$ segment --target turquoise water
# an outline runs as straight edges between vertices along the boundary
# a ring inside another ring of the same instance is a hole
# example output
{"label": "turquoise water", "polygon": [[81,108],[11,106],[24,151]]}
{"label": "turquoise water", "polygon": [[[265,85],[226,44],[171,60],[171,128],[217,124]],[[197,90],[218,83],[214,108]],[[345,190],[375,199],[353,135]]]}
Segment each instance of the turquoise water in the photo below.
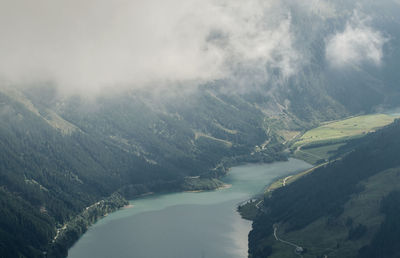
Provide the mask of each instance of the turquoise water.
{"label": "turquoise water", "polygon": [[131,201],[133,208],[125,208],[107,216],[91,227],[69,251],[69,258],[125,258],[129,257],[142,258],[240,258],[247,257],[247,237],[251,227],[251,222],[242,219],[236,211],[237,205],[256,194],[261,193],[267,184],[277,178],[309,168],[311,165],[299,160],[291,159],[287,162],[278,162],[270,164],[250,164],[232,168],[223,181],[232,186],[230,188],[214,191],[195,193],[188,192],[149,196]]}

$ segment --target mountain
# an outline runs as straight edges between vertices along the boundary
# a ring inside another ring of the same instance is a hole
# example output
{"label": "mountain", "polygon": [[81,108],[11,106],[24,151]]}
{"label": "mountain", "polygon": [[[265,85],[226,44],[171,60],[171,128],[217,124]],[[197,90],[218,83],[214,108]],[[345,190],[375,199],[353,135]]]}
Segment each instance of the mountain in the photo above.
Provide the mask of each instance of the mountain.
{"label": "mountain", "polygon": [[[33,91],[2,90],[1,95],[1,163],[0,172],[2,200],[2,244],[1,253],[5,256],[23,255],[27,257],[40,256],[42,252],[48,252],[49,244],[62,254],[83,233],[94,218],[90,217],[81,225],[76,225],[76,217],[94,204],[111,196],[116,203],[112,210],[125,204],[123,197],[131,199],[144,193],[151,192],[203,189],[212,189],[221,185],[214,178],[223,175],[231,165],[242,162],[283,160],[287,157],[280,152],[284,149],[274,135],[266,133],[263,112],[239,98],[223,99],[207,91],[191,99],[190,105],[182,101],[148,105],[144,96],[100,98],[91,104],[78,97],[69,99],[54,99],[51,88],[43,87],[39,96]],[[254,146],[269,141],[266,149],[254,151]],[[94,217],[99,217],[108,210],[98,207]],[[68,224],[68,230],[61,229]],[[61,230],[62,238],[57,233]]]}
{"label": "mountain", "polygon": [[249,257],[284,257],[293,255],[294,247],[281,242],[282,239],[300,246],[304,249],[303,257],[322,257],[326,255],[330,257],[397,257],[399,253],[398,245],[394,241],[399,233],[397,220],[395,218],[399,200],[398,195],[399,189],[398,180],[400,161],[399,157],[400,139],[400,121],[396,120],[393,124],[366,136],[348,143],[355,150],[340,159],[317,169],[310,174],[282,188],[277,189],[270,195],[265,196],[262,211],[254,221],[253,228],[249,236]]}
{"label": "mountain", "polygon": [[[64,257],[68,249],[91,224],[106,213],[126,205],[126,199],[132,199],[144,193],[216,188],[221,183],[217,180],[233,165],[245,162],[269,162],[287,159],[285,143],[304,130],[314,127],[325,121],[398,106],[400,74],[396,71],[400,57],[400,30],[398,13],[400,6],[396,1],[365,2],[344,1],[326,1],[327,5],[314,2],[306,8],[300,1],[282,1],[285,8],[281,13],[289,23],[288,30],[292,38],[284,38],[280,43],[296,50],[292,58],[295,64],[288,64],[286,52],[276,51],[270,55],[273,61],[252,66],[235,65],[230,77],[203,82],[196,86],[177,84],[166,88],[146,89],[105,90],[96,96],[64,95],[58,91],[57,83],[41,83],[37,85],[1,82],[0,89],[0,244],[0,256],[5,257],[53,257]],[[250,251],[255,255],[258,246],[254,241]],[[304,226],[311,218],[291,225]],[[348,34],[360,36],[348,39]],[[345,38],[344,44],[335,44]],[[342,54],[344,50],[351,58]]]}

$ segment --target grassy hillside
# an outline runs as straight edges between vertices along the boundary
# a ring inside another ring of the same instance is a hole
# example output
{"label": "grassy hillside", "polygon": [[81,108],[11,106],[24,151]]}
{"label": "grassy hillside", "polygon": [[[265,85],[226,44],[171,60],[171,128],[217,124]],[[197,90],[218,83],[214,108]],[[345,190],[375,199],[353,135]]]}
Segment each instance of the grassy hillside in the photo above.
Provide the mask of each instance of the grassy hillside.
{"label": "grassy hillside", "polygon": [[295,157],[306,161],[312,164],[324,163],[333,157],[339,154],[338,150],[345,145],[345,142],[357,138],[362,137],[369,133],[374,131],[393,122],[398,116],[392,116],[384,114],[373,114],[369,115],[358,116],[342,120],[327,122],[316,128],[306,131],[301,137],[297,138],[291,147]]}
{"label": "grassy hillside", "polygon": [[375,131],[377,129],[387,125],[393,122],[396,117],[391,116],[383,114],[374,114],[370,115],[366,115],[353,117],[348,119],[331,122],[327,122],[327,123],[321,126],[314,129],[308,131],[301,136],[299,140],[295,142],[293,147],[302,146],[321,144],[326,142],[335,141],[340,141],[367,134],[367,133]]}
{"label": "grassy hillside", "polygon": [[[277,241],[273,233],[275,227],[278,238],[295,244],[304,248],[303,257],[349,257],[361,257],[370,250],[379,253],[385,252],[373,243],[379,241],[388,243],[385,250],[391,250],[386,257],[395,257],[398,251],[398,245],[391,241],[392,236],[384,235],[390,225],[394,226],[392,234],[397,235],[395,220],[384,216],[385,212],[389,214],[395,214],[394,206],[383,207],[384,200],[394,192],[399,191],[398,179],[400,172],[400,120],[391,125],[368,135],[361,140],[353,140],[347,145],[352,145],[355,150],[339,160],[317,168],[311,173],[266,195],[249,237],[250,257],[293,257],[293,246]],[[392,204],[397,203],[397,199],[394,197],[386,202]]]}
{"label": "grassy hillside", "polygon": [[[400,168],[396,168],[387,170],[360,182],[358,187],[362,187],[363,191],[353,195],[350,198],[344,205],[343,213],[336,217],[323,217],[311,223],[300,230],[285,232],[285,224],[280,225],[278,232],[279,237],[286,240],[297,244],[307,249],[307,251],[302,257],[320,257],[326,255],[329,257],[357,257],[359,249],[370,243],[384,220],[384,215],[380,211],[380,204],[383,198],[391,192],[400,190],[400,186],[397,181],[400,175]],[[293,249],[287,245],[277,241],[271,236],[267,241],[274,251],[270,257],[293,257]]]}

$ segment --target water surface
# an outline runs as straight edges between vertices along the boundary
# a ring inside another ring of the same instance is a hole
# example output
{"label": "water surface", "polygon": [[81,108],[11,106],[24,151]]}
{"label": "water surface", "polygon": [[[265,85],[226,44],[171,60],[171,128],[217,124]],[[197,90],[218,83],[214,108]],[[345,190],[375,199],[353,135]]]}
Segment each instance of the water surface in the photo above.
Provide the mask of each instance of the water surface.
{"label": "water surface", "polygon": [[251,222],[242,219],[236,211],[237,205],[256,194],[261,193],[267,184],[271,183],[274,179],[309,168],[311,165],[299,160],[291,159],[287,162],[278,162],[270,164],[250,164],[232,168],[228,175],[222,180],[226,183],[232,185],[229,189],[196,193],[187,192],[150,196],[130,201],[133,207],[120,210],[99,221],[93,226],[82,237],[69,251],[69,258],[125,258],[130,257],[143,258],[247,258],[248,242],[247,237],[251,227]]}

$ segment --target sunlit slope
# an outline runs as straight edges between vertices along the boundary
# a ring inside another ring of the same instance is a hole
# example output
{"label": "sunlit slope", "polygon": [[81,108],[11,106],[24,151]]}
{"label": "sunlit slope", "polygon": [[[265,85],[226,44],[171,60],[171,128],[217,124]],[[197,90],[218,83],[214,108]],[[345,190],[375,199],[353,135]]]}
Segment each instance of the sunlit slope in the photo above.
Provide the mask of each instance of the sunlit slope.
{"label": "sunlit slope", "polygon": [[279,238],[304,248],[303,257],[320,257],[326,255],[330,257],[397,257],[400,251],[396,241],[391,241],[400,237],[400,230],[398,226],[398,207],[400,203],[398,182],[400,161],[400,121],[396,119],[394,123],[362,138],[353,140],[348,143],[354,150],[340,159],[321,166],[307,175],[272,192],[267,194],[263,201],[262,211],[255,220],[253,230],[250,235],[250,257],[293,257],[294,247],[276,240],[273,227],[277,228],[276,233]]}
{"label": "sunlit slope", "polygon": [[294,157],[301,159],[312,164],[320,164],[325,162],[332,158],[350,151],[349,149],[344,148],[345,143],[352,139],[363,137],[369,133],[374,131],[393,122],[398,117],[396,116],[381,114],[372,114],[368,115],[358,116],[342,120],[327,122],[321,126],[310,130],[306,132],[294,142],[291,147]]}
{"label": "sunlit slope", "polygon": [[310,144],[314,144],[326,142],[335,140],[335,141],[348,139],[354,137],[366,134],[389,124],[393,122],[396,117],[391,116],[384,114],[373,114],[369,115],[359,116],[339,121],[329,123],[308,131],[293,145],[296,146],[304,146]]}

